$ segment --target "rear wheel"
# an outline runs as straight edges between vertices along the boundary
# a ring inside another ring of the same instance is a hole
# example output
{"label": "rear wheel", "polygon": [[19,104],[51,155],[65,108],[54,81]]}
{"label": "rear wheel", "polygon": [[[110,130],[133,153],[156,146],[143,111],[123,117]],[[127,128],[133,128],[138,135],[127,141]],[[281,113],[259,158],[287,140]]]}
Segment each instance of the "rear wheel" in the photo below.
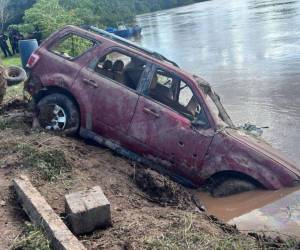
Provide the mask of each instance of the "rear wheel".
{"label": "rear wheel", "polygon": [[40,126],[45,129],[56,132],[70,135],[74,135],[78,132],[80,119],[79,118],[79,112],[75,104],[70,98],[63,94],[55,93],[56,94],[51,94],[44,97],[37,103],[37,116]]}
{"label": "rear wheel", "polygon": [[244,179],[242,178],[234,177],[230,177],[222,181],[217,184],[215,184],[211,191],[213,197],[223,197],[235,194],[253,190],[257,188],[257,185],[249,180]]}

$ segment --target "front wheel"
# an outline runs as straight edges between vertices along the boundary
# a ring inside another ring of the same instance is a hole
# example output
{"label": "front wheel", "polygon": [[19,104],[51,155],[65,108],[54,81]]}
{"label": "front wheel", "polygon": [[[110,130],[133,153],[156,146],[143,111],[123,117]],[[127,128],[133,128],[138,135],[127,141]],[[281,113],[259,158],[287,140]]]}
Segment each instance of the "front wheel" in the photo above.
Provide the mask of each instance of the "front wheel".
{"label": "front wheel", "polygon": [[227,196],[257,189],[257,185],[256,184],[244,179],[240,178],[232,178],[228,177],[230,178],[224,180],[213,187],[211,191],[213,197],[223,197]]}
{"label": "front wheel", "polygon": [[56,94],[51,94],[44,97],[37,103],[37,116],[39,123],[42,128],[56,132],[63,133],[69,135],[73,135],[77,133],[79,128],[80,119],[79,118],[79,113],[78,109],[73,101],[67,96],[59,93],[54,93]]}

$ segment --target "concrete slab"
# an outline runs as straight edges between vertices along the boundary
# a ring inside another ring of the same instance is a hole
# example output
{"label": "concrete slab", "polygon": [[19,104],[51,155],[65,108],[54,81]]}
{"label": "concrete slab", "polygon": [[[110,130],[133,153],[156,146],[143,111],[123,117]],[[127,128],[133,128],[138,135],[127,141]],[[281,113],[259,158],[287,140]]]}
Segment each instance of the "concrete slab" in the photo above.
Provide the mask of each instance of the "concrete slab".
{"label": "concrete slab", "polygon": [[244,230],[259,231],[279,232],[291,235],[300,238],[300,191],[297,191],[273,203],[272,203],[236,218],[229,221],[229,224],[236,224],[240,230]]}
{"label": "concrete slab", "polygon": [[18,196],[18,198],[23,208],[33,223],[44,228],[45,231],[48,238],[51,242],[54,249],[61,250],[82,250],[86,249],[80,241],[76,238],[50,206],[37,190],[33,186],[29,180],[26,176],[22,176],[19,178],[13,180],[14,187]]}
{"label": "concrete slab", "polygon": [[67,218],[68,221],[74,234],[78,235],[90,233],[99,228],[105,228],[111,225],[111,219],[110,204],[99,185],[90,189],[88,189],[78,192],[66,195],[65,198],[65,203]]}

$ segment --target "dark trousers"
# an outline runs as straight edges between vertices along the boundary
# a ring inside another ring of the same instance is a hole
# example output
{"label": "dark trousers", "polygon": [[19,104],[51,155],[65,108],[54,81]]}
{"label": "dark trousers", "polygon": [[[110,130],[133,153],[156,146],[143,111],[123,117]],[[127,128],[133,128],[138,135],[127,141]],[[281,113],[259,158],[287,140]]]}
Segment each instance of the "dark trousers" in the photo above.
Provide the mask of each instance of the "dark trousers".
{"label": "dark trousers", "polygon": [[5,44],[1,44],[0,46],[3,53],[5,57],[10,56],[12,56],[12,54],[9,49],[6,43],[6,46]]}
{"label": "dark trousers", "polygon": [[18,47],[18,43],[19,42],[15,41],[11,43],[12,53],[15,54],[19,53]]}

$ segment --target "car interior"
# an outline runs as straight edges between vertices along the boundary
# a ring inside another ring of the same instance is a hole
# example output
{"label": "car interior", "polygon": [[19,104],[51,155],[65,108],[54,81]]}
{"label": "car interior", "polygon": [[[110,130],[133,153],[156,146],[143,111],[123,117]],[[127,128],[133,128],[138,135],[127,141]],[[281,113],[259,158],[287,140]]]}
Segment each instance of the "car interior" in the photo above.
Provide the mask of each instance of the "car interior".
{"label": "car interior", "polygon": [[194,120],[201,111],[201,107],[189,86],[184,82],[178,78],[172,75],[165,71],[158,69],[154,75],[148,92],[149,96],[159,102],[170,107],[186,117],[191,120]]}
{"label": "car interior", "polygon": [[[189,86],[177,77],[161,69],[157,69],[152,79],[147,95],[159,102],[172,108],[192,121],[198,116],[201,111],[201,107]],[[94,70],[99,74],[122,84],[132,89],[136,90],[142,74],[146,67],[146,63],[138,58],[133,57],[117,52],[111,52],[98,60]]]}
{"label": "car interior", "polygon": [[99,60],[95,68],[96,72],[102,75],[118,82],[132,89],[136,90],[142,74],[145,68],[146,64],[145,62],[139,59],[134,57],[128,56],[119,52],[112,52],[107,55],[99,59]]}

